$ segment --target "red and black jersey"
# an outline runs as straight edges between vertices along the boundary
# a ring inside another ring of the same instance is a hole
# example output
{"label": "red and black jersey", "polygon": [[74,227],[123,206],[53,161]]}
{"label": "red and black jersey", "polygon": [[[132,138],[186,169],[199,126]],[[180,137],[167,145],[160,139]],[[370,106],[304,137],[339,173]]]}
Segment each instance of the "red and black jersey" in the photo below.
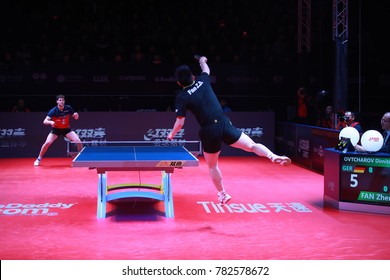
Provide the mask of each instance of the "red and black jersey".
{"label": "red and black jersey", "polygon": [[74,113],[75,112],[73,108],[69,105],[64,105],[64,106],[63,110],[60,110],[57,106],[53,108],[49,111],[48,115],[55,123],[54,128],[63,129],[71,128],[70,127],[70,118]]}

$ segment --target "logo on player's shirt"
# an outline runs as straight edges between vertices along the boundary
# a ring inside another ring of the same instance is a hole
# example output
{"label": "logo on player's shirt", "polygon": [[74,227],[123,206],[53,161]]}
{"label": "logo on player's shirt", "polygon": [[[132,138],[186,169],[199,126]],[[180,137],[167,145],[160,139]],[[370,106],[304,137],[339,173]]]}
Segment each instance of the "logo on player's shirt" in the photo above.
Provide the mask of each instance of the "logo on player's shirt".
{"label": "logo on player's shirt", "polygon": [[191,89],[187,90],[187,93],[191,95],[195,92],[196,92],[197,89],[203,85],[203,82],[202,81],[198,81]]}

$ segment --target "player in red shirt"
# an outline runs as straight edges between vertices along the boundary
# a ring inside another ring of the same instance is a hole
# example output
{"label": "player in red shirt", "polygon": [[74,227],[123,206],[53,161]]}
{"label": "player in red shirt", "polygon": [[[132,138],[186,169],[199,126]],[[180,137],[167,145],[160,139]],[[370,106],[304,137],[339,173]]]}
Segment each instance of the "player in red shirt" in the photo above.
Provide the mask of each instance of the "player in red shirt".
{"label": "player in red shirt", "polygon": [[34,161],[34,166],[39,166],[42,158],[51,144],[61,135],[67,138],[72,142],[77,144],[78,151],[82,150],[83,146],[79,137],[70,127],[70,117],[73,117],[76,121],[79,117],[79,116],[70,105],[65,105],[65,95],[57,95],[56,98],[57,106],[53,107],[48,113],[46,117],[43,122],[43,124],[52,126],[52,129],[41,148],[38,158]]}

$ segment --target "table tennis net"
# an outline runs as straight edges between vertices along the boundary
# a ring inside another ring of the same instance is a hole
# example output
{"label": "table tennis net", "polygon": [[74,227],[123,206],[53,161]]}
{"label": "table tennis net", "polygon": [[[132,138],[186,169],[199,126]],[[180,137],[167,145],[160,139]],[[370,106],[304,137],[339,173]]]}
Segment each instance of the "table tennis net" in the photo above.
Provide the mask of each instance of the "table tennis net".
{"label": "table tennis net", "polygon": [[[153,140],[155,141],[117,141],[97,140],[92,141],[80,141],[85,146],[183,146],[190,152],[194,155],[197,156],[202,154],[202,149],[200,141],[175,140],[169,141],[162,141],[164,140],[159,141]],[[78,153],[77,145],[66,138],[64,138],[66,143],[66,155],[70,157],[75,157]]]}

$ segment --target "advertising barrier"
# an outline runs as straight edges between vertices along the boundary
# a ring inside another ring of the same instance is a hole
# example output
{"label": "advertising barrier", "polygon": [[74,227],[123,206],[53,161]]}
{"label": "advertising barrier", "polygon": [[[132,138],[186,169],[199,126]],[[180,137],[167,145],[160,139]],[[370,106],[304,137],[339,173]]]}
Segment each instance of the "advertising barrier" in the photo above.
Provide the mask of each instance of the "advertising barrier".
{"label": "advertising barrier", "polygon": [[338,143],[339,131],[331,129],[285,122],[277,122],[275,132],[275,146],[276,152],[290,157],[292,161],[314,170],[321,172],[324,170],[324,149],[331,147],[335,147]]}
{"label": "advertising barrier", "polygon": [[[71,120],[71,126],[77,133],[82,141],[90,142],[98,144],[108,141],[153,141],[158,142],[165,141],[168,134],[172,128],[176,117],[174,112],[81,112],[79,120]],[[46,112],[31,112],[29,113],[0,113],[0,152],[1,158],[27,157],[37,157],[40,149],[52,127],[43,125],[43,121],[46,116]],[[228,112],[228,116],[234,125],[248,135],[256,142],[261,142],[272,150],[274,149],[274,130],[275,124],[273,112]],[[199,140],[198,135],[199,126],[194,117],[188,113],[184,127],[175,137],[172,141],[194,141]],[[49,148],[45,157],[65,157],[67,153],[67,143],[62,139],[57,139]],[[232,148],[224,145],[221,156],[248,156],[253,154]]]}

